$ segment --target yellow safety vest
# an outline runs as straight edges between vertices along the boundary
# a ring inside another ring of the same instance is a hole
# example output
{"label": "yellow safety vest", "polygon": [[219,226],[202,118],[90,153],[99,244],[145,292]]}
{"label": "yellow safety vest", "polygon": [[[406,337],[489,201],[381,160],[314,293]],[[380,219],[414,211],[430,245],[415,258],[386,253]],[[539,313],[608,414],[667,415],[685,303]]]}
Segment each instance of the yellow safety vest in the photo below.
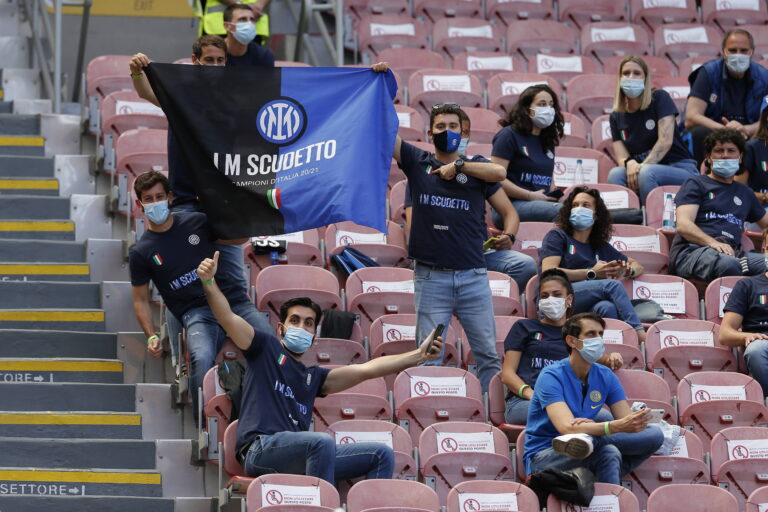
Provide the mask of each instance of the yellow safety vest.
{"label": "yellow safety vest", "polygon": [[[224,28],[223,13],[227,6],[216,0],[207,0],[206,4],[205,11],[202,15],[200,26],[200,34],[206,33],[207,34],[226,35],[228,31]],[[269,18],[267,14],[263,14],[255,23],[257,36],[264,38],[269,37]],[[258,0],[242,0],[241,3],[248,4],[257,3]]]}

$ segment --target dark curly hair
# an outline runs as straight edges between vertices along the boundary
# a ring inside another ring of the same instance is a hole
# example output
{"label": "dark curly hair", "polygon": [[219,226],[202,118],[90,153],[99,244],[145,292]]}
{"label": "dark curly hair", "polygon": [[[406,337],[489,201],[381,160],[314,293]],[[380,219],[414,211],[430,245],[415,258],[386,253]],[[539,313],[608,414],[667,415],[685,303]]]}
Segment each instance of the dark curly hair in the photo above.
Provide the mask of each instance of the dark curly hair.
{"label": "dark curly hair", "polygon": [[547,84],[538,84],[526,88],[519,97],[518,101],[510,110],[506,117],[501,119],[499,123],[502,127],[511,126],[516,130],[525,134],[532,134],[533,124],[529,112],[535,96],[541,92],[545,92],[549,93],[553,100],[553,106],[555,110],[555,121],[549,126],[541,130],[539,137],[541,141],[542,147],[546,150],[554,150],[564,135],[564,119],[561,111],[557,95]]}
{"label": "dark curly hair", "polygon": [[591,196],[595,199],[595,221],[589,236],[589,244],[596,251],[609,242],[612,232],[612,221],[611,216],[598,190],[584,186],[578,186],[574,188],[566,199],[555,220],[556,225],[570,236],[573,236],[574,229],[570,221],[570,215],[575,197],[580,193],[585,193]]}
{"label": "dark curly hair", "polygon": [[[744,156],[746,147],[744,139],[739,131],[731,128],[722,128],[711,131],[706,137],[703,142],[703,149],[705,157],[709,157],[712,151],[717,144],[732,143],[736,146],[741,156]],[[711,173],[711,161],[705,158],[704,162],[706,175]],[[742,161],[736,174],[739,175],[744,173],[745,169]]]}

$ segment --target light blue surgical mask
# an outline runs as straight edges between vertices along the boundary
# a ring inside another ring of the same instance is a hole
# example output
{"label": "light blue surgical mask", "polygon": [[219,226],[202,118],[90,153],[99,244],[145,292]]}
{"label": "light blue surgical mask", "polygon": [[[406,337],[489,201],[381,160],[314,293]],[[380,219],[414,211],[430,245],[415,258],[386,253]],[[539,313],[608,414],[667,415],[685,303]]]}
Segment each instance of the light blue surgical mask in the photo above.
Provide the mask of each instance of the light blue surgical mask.
{"label": "light blue surgical mask", "polygon": [[144,208],[144,213],[148,220],[154,224],[161,225],[168,219],[170,212],[168,202],[167,200],[162,200],[151,203],[141,204]]}
{"label": "light blue surgical mask", "polygon": [[594,223],[594,213],[591,209],[584,207],[575,207],[571,210],[569,219],[574,229],[581,231],[590,228]]}
{"label": "light blue surgical mask", "polygon": [[741,74],[745,72],[749,69],[750,63],[750,56],[745,54],[731,54],[726,56],[726,65],[730,71],[737,74]]}
{"label": "light blue surgical mask", "polygon": [[603,355],[605,351],[605,347],[603,339],[600,337],[591,338],[582,340],[583,344],[582,348],[578,350],[583,359],[590,364],[596,363]]}
{"label": "light blue surgical mask", "polygon": [[283,342],[286,349],[296,354],[302,354],[308,350],[312,344],[314,335],[303,329],[291,326],[285,328],[285,333],[283,337]]}
{"label": "light blue surgical mask", "polygon": [[534,111],[534,115],[531,119],[532,122],[537,128],[542,129],[549,127],[554,121],[556,113],[554,108],[550,106],[546,106],[542,107],[534,107],[532,110]]}
{"label": "light blue surgical mask", "polygon": [[241,22],[235,24],[235,31],[233,35],[236,40],[240,43],[246,45],[253,41],[256,36],[256,30],[255,25],[251,22]]}
{"label": "light blue surgical mask", "polygon": [[737,159],[712,159],[712,172],[719,177],[726,179],[733,177],[738,172],[740,165],[740,161]]}
{"label": "light blue surgical mask", "polygon": [[459,144],[458,149],[458,154],[464,156],[466,153],[469,141],[469,138],[466,138],[462,137]]}
{"label": "light blue surgical mask", "polygon": [[645,88],[644,80],[637,78],[622,78],[620,82],[620,86],[625,95],[630,98],[636,98],[640,96],[643,92]]}

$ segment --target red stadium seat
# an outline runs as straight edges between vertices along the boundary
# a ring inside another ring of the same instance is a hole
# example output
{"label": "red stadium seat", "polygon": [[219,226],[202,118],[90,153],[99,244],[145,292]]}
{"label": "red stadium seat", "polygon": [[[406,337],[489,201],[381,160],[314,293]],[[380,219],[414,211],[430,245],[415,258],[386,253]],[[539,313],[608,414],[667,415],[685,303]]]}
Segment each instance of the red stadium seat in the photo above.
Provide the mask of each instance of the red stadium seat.
{"label": "red stadium seat", "polygon": [[632,19],[633,23],[642,24],[652,33],[659,25],[671,23],[699,23],[699,19],[695,0],[677,0],[673,2],[650,2],[647,0],[631,0]]}
{"label": "red stadium seat", "polygon": [[[254,478],[246,477],[244,469],[236,457],[237,430],[238,420],[235,420],[227,426],[224,435],[224,440],[220,447],[220,460],[224,459],[223,470],[219,472],[219,488],[220,504],[223,505],[222,501],[228,501],[232,496],[236,495],[244,497],[249,486],[253,482]],[[222,495],[226,496],[226,500],[221,499]],[[225,482],[226,476],[229,476],[229,480]]]}
{"label": "red stadium seat", "polygon": [[612,144],[612,133],[610,127],[609,116],[607,113],[596,118],[591,124],[591,129],[592,147],[597,150],[601,151],[608,156],[615,162],[615,156]]}
{"label": "red stadium seat", "polygon": [[766,458],[768,454],[768,429],[760,427],[733,427],[724,429],[714,436],[711,443],[711,457],[712,477],[715,484],[731,492],[739,502],[739,508],[743,510],[750,495],[759,488],[768,486],[768,472],[766,472]]}
{"label": "red stadium seat", "polygon": [[315,400],[313,412],[314,431],[326,431],[330,426],[339,421],[346,420],[379,420],[388,423],[392,418],[392,409],[390,403],[387,399],[387,388],[383,377],[366,380],[346,390],[323,397],[319,397]]}
{"label": "red stadium seat", "polygon": [[[657,56],[664,56],[674,63],[689,57],[708,56],[716,57],[720,52],[722,38],[716,29],[706,25],[696,24],[680,24],[676,23],[659,26],[654,33],[654,43]],[[686,76],[681,71],[680,76]]]}
{"label": "red stadium seat", "polygon": [[563,22],[573,22],[579,29],[591,22],[615,22],[627,20],[627,15],[625,2],[619,2],[608,0],[559,0],[559,19]]}
{"label": "red stadium seat", "polygon": [[704,56],[688,57],[677,62],[676,63],[678,67],[678,72],[679,76],[687,78],[692,72],[706,62],[716,57],[705,55]]}
{"label": "red stadium seat", "polygon": [[126,173],[134,177],[151,170],[168,172],[167,153],[167,131],[163,130],[141,128],[143,129],[133,129],[123,132],[117,139],[115,143],[115,153],[117,165],[116,170],[117,174]]}
{"label": "red stadium seat", "polygon": [[153,128],[167,130],[168,122],[162,110],[151,103],[139,97],[134,90],[129,91],[116,91],[109,94],[102,100],[100,109],[102,122],[101,129],[104,136],[111,135],[115,141],[122,133],[132,129],[143,128]]}
{"label": "red stadium seat", "polygon": [[452,58],[465,51],[482,51],[499,52],[504,49],[502,42],[502,32],[498,27],[481,18],[440,18],[434,25],[432,33],[433,46],[437,51],[441,51]]}
{"label": "red stadium seat", "polygon": [[748,31],[753,37],[755,44],[755,48],[753,57],[753,60],[759,60],[768,58],[768,26],[764,25],[751,25],[744,25],[737,27],[739,28]]}
{"label": "red stadium seat", "polygon": [[[544,236],[551,230],[555,229],[555,225],[551,223],[541,222],[521,222],[518,229],[517,237],[512,249],[523,253],[534,258],[538,263],[538,251],[541,247]],[[526,296],[526,300],[530,299],[527,286],[525,292]],[[529,315],[531,313],[530,309],[527,309]]]}
{"label": "red stadium seat", "polygon": [[[556,187],[567,187],[578,184],[590,184],[605,183],[613,164],[605,154],[591,148],[559,147],[556,152],[553,180]],[[579,159],[581,163],[581,173],[578,169]]]}
{"label": "red stadium seat", "polygon": [[663,309],[665,314],[671,315],[680,318],[699,319],[699,313],[698,294],[693,284],[686,280],[676,276],[652,274],[643,274],[633,279],[625,279],[623,283],[630,299],[651,299],[657,302]]}
{"label": "red stadium seat", "polygon": [[[650,52],[649,38],[648,34],[642,26],[625,22],[613,22],[605,21],[596,23],[587,23],[581,30],[581,40],[582,54],[595,56],[601,62],[614,55],[644,55]],[[612,75],[615,84],[615,74]]]}
{"label": "red stadium seat", "polygon": [[387,222],[387,233],[382,233],[375,229],[359,225],[349,221],[328,225],[324,236],[327,258],[330,265],[330,257],[341,252],[347,247],[352,247],[360,251],[374,260],[382,266],[408,266],[407,251],[404,231],[400,226],[392,222]]}
{"label": "red stadium seat", "polygon": [[528,60],[540,53],[572,54],[577,52],[577,34],[569,25],[552,20],[544,20],[534,19],[530,20],[513,21],[509,24],[506,35],[508,52],[512,54],[517,53]]}
{"label": "red stadium seat", "polygon": [[599,65],[593,58],[585,56],[569,54],[539,54],[530,60],[529,71],[553,77],[560,83],[564,85],[572,78],[583,73],[594,74],[600,73],[601,70]]}
{"label": "red stadium seat", "polygon": [[723,317],[723,309],[733,288],[737,282],[743,278],[743,276],[727,276],[716,279],[707,285],[704,298],[705,306],[705,319],[716,324],[721,324]]}
{"label": "red stadium seat", "polygon": [[518,316],[523,314],[523,307],[519,301],[520,295],[517,283],[506,274],[494,271],[487,271],[488,280],[491,288],[494,313],[494,315],[507,315]]}
{"label": "red stadium seat", "polygon": [[[518,320],[525,317],[521,316],[495,316],[496,336],[496,350],[500,359],[503,360],[505,353],[504,346],[504,342],[513,324]],[[465,335],[461,335],[461,343],[463,367],[475,374],[476,366],[476,362],[468,340]],[[502,405],[501,413],[503,418],[504,411]]]}
{"label": "red stadium seat", "polygon": [[398,134],[405,140],[410,141],[426,141],[426,122],[420,112],[410,107],[403,105],[395,105],[396,110],[399,122]]}
{"label": "red stadium seat", "polygon": [[628,324],[620,320],[616,319],[605,318],[606,325],[604,334],[605,348],[606,353],[617,352],[622,356],[623,362],[622,369],[637,369],[641,370],[645,368],[645,360],[638,344],[638,340],[637,331]]}
{"label": "red stadium seat", "polygon": [[388,63],[389,67],[398,73],[404,82],[407,83],[410,77],[414,72],[424,68],[448,68],[445,58],[441,55],[428,49],[410,48],[385,48],[377,55],[377,60]]}
{"label": "red stadium seat", "polygon": [[738,0],[734,1],[720,0],[701,0],[702,16],[704,24],[717,26],[723,33],[733,28],[744,28],[743,25],[763,25],[768,24],[768,9],[765,2],[760,0]]}
{"label": "red stadium seat", "polygon": [[410,12],[408,0],[347,0],[344,5],[359,18],[370,15],[378,15],[385,14],[409,16]]}
{"label": "red stadium seat", "polygon": [[520,483],[503,481],[488,481],[479,480],[461,482],[455,485],[447,495],[447,512],[465,512],[469,510],[513,510],[521,512],[539,512],[539,503],[536,494],[529,488]]}
{"label": "red stadium seat", "polygon": [[455,103],[463,106],[480,108],[484,106],[482,88],[478,78],[465,71],[440,69],[423,69],[414,73],[409,80],[408,86],[409,90],[409,105],[428,116],[433,105],[439,103]]}
{"label": "red stadium seat", "polygon": [[717,487],[693,484],[670,484],[657,489],[649,496],[647,512],[668,512],[680,509],[683,502],[686,508],[703,512],[735,512],[739,510],[737,501],[730,493]]}
{"label": "red stadium seat", "polygon": [[[605,203],[608,210],[620,208],[640,208],[639,198],[635,192],[623,186],[604,183],[597,183],[589,186],[598,190]],[[563,196],[565,199],[569,195],[574,187],[572,186],[565,189]],[[613,230],[626,230],[623,225],[615,224]],[[626,235],[627,236],[640,236],[640,234]],[[643,227],[632,225],[629,229],[632,227]],[[650,234],[643,232],[643,235]]]}
{"label": "red stadium seat", "polygon": [[340,506],[339,494],[332,484],[319,478],[302,475],[282,474],[268,474],[256,478],[248,488],[246,500],[247,504],[247,512],[265,511],[276,512],[298,512],[298,510],[305,510],[314,512],[326,511],[330,512]]}
{"label": "red stadium seat", "polygon": [[229,424],[232,411],[232,402],[225,393],[217,374],[218,364],[206,371],[202,385],[202,397],[199,406],[203,408],[203,418],[201,434],[204,430],[207,447],[203,454],[203,458],[217,464],[219,463],[219,443],[224,441],[224,433]]}
{"label": "red stadium seat", "polygon": [[347,310],[360,316],[360,324],[364,332],[368,332],[373,321],[380,316],[387,314],[415,313],[413,289],[413,271],[405,268],[368,267],[359,269],[349,276],[346,282],[346,288]]}
{"label": "red stadium seat", "polygon": [[[623,512],[640,512],[639,502],[637,498],[630,490],[618,485],[596,482],[594,485],[594,496],[589,506],[591,510],[607,510]],[[565,511],[578,510],[579,508],[560,501],[554,494],[550,494],[547,501],[547,510],[560,511]],[[669,512],[668,508],[665,512]]]}
{"label": "red stadium seat", "polygon": [[621,383],[630,405],[636,401],[644,402],[649,409],[659,409],[664,411],[662,419],[671,424],[678,424],[678,414],[676,409],[672,403],[672,395],[666,382],[660,377],[650,372],[645,371],[629,370],[621,369],[615,372]]}
{"label": "red stadium seat", "polygon": [[123,90],[133,90],[133,85],[129,70],[130,55],[101,55],[91,60],[88,64],[86,70],[86,92],[89,97],[103,98],[113,92]]}
{"label": "red stadium seat", "polygon": [[496,74],[504,72],[525,72],[526,68],[525,61],[520,57],[506,54],[502,52],[472,51],[466,51],[457,54],[454,58],[453,63],[455,69],[468,71],[485,82]]}
{"label": "red stadium seat", "polygon": [[587,138],[587,134],[586,127],[583,120],[579,117],[567,112],[562,112],[564,119],[564,137],[560,140],[560,145],[571,147],[586,148],[590,147]]}
{"label": "red stadium seat", "polygon": [[505,409],[506,405],[505,401],[508,389],[503,383],[501,379],[501,373],[494,376],[489,383],[488,392],[488,399],[489,415],[491,423],[505,433],[510,441],[515,442],[518,437],[525,429],[525,425],[507,424],[505,416]]}
{"label": "red stadium seat", "polygon": [[558,82],[552,78],[544,75],[532,73],[500,73],[490,78],[487,85],[488,99],[489,108],[503,116],[505,115],[517,101],[521,93],[527,88],[533,85],[545,84],[549,85],[558,97],[562,97],[562,88]]}
{"label": "red stadium seat", "polygon": [[669,93],[677,108],[679,113],[682,113],[686,103],[690,90],[690,86],[687,77],[676,77],[669,76],[665,77],[655,77],[652,81],[655,88],[664,90]]}
{"label": "red stadium seat", "polygon": [[672,194],[673,200],[680,187],[676,185],[670,186],[662,186],[654,188],[648,195],[646,199],[645,209],[646,213],[646,225],[656,229],[662,228],[663,215],[665,198],[667,194]]}
{"label": "red stadium seat", "polygon": [[433,23],[443,18],[466,17],[478,17],[482,16],[482,8],[480,0],[413,0],[414,16],[423,16],[428,20]]}
{"label": "red stadium seat", "polygon": [[348,494],[346,511],[351,512],[394,512],[395,510],[405,512],[438,512],[440,508],[439,498],[431,488],[419,482],[403,480],[395,480],[373,479],[360,481],[354,485]]}
{"label": "red stadium seat", "polygon": [[389,196],[390,220],[399,224],[405,227],[405,213],[404,209],[405,193],[408,182],[405,179],[395,184],[390,191]]}
{"label": "red stadium seat", "polygon": [[551,0],[525,1],[527,0],[487,0],[486,4],[487,16],[489,20],[499,19],[505,26],[517,20],[530,20],[541,19],[548,20],[554,18],[554,9]]}
{"label": "red stadium seat", "polygon": [[[626,255],[635,259],[644,267],[644,272],[651,274],[665,274],[668,266],[668,255],[669,251],[667,239],[651,227],[638,225],[615,224],[611,242],[614,247]],[[629,203],[638,202],[630,208],[639,208],[639,201],[636,196]]]}
{"label": "red stadium seat", "polygon": [[358,23],[358,48],[361,54],[373,57],[377,56],[379,52],[388,48],[409,48],[428,49],[427,29],[423,24],[408,16],[387,14],[387,15],[364,16]]}
{"label": "red stadium seat", "polygon": [[470,119],[471,125],[471,140],[478,143],[491,143],[494,136],[500,129],[499,121],[500,117],[497,113],[491,110],[480,108],[465,107],[463,109]]}
{"label": "red stadium seat", "polygon": [[320,266],[324,265],[320,249],[320,237],[317,229],[312,229],[301,232],[279,235],[259,237],[253,237],[250,244],[244,246],[243,250],[245,263],[250,266],[250,283],[255,283],[258,274],[264,269],[274,264],[269,254],[255,254],[254,245],[268,248],[270,243],[284,245],[286,251],[278,255],[278,261],[283,264]]}
{"label": "red stadium seat", "polygon": [[[648,66],[650,71],[651,77],[664,76],[675,76],[677,73],[677,69],[668,59],[651,55],[643,55],[642,58]],[[622,59],[626,57],[622,55],[615,55],[604,60],[603,65],[603,70],[605,74],[614,74],[618,75],[619,65]]]}
{"label": "red stadium seat", "polygon": [[764,512],[765,508],[764,507],[768,506],[768,486],[763,486],[754,491],[749,497],[747,501],[746,506],[745,512]]}
{"label": "red stadium seat", "polygon": [[612,111],[613,102],[616,89],[616,75],[588,74],[582,74],[571,79],[566,86],[566,92],[569,112],[580,116],[590,124],[601,115],[608,114]]}
{"label": "red stadium seat", "polygon": [[310,366],[314,364],[319,365],[348,365],[366,362],[368,359],[366,351],[360,342],[344,339],[316,337],[310,347],[302,356],[302,361],[305,365]]}

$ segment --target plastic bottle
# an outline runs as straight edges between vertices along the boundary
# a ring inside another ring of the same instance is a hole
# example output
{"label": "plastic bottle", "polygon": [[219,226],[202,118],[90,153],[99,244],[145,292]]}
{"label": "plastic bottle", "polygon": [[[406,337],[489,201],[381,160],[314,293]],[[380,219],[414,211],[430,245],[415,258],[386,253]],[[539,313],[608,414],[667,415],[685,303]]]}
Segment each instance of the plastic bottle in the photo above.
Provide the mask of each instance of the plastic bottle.
{"label": "plastic bottle", "polygon": [[662,229],[675,229],[675,211],[673,197],[674,196],[670,193],[665,194],[663,215],[662,220]]}
{"label": "plastic bottle", "polygon": [[576,159],[576,165],[574,173],[574,185],[579,185],[585,183],[585,179],[583,167],[583,163],[581,159]]}

